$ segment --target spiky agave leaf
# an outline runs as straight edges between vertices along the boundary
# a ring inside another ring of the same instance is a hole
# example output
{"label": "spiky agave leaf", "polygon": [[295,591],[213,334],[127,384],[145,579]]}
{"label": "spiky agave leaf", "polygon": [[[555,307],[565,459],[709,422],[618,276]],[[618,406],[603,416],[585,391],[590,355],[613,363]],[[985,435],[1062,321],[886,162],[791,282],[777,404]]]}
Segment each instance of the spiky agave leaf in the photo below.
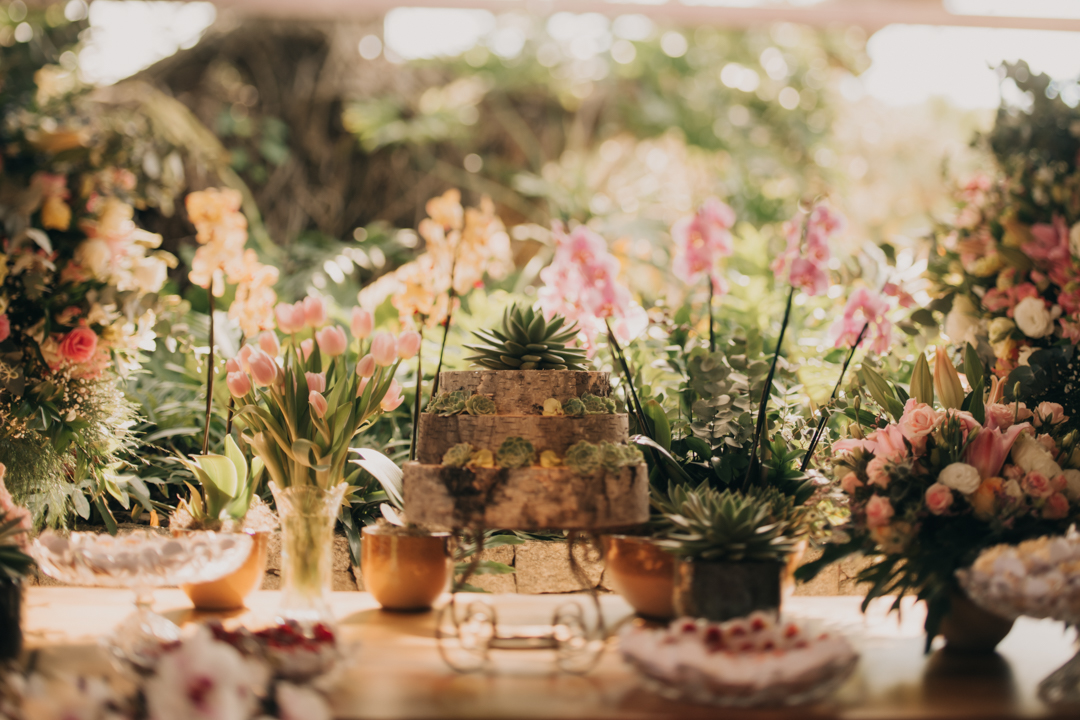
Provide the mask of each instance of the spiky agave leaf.
{"label": "spiky agave leaf", "polygon": [[557,315],[548,321],[530,306],[520,306],[515,304],[505,309],[500,328],[473,332],[482,344],[464,346],[476,354],[466,358],[479,367],[497,370],[585,370],[586,355],[584,350],[566,346],[578,334],[576,323],[565,328],[566,318]]}

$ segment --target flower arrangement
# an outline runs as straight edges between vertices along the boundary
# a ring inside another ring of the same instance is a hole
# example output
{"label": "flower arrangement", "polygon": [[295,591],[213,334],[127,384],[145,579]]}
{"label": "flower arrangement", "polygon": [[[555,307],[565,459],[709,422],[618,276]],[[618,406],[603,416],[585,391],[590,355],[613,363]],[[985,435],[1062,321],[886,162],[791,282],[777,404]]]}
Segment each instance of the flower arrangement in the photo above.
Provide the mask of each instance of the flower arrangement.
{"label": "flower arrangement", "polygon": [[828,546],[822,559],[799,570],[804,579],[843,555],[860,551],[880,560],[860,573],[859,580],[870,584],[866,602],[876,597],[911,593],[928,602],[927,648],[958,591],[954,571],[969,565],[983,549],[1001,542],[1013,543],[1047,534],[1062,533],[1080,512],[1080,457],[1074,457],[1077,433],[1065,431],[1066,417],[1060,404],[1045,402],[1030,410],[1022,402],[1003,403],[1003,383],[991,376],[989,392],[983,389],[984,368],[970,344],[966,353],[965,371],[975,388],[965,394],[958,373],[942,347],[937,350],[933,375],[924,355],[918,356],[909,393],[890,385],[871,370],[863,369],[870,393],[887,414],[865,429],[858,419],[849,427],[853,437],[834,443],[834,461],[839,483],[849,498],[851,518],[843,529],[849,540]]}
{"label": "flower arrangement", "polygon": [[6,467],[0,463],[0,581],[16,581],[22,578],[34,564],[33,558],[26,554],[27,544],[26,534],[31,528],[31,520],[29,511],[17,505],[5,486],[4,479]]}

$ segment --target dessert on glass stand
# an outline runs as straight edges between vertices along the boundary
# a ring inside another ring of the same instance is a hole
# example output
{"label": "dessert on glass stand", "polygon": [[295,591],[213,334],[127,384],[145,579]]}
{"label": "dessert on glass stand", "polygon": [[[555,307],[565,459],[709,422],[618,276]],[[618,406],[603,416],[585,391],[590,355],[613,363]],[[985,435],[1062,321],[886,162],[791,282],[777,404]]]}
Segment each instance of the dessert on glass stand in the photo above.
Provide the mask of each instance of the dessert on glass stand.
{"label": "dessert on glass stand", "polygon": [[[419,420],[416,461],[404,464],[404,510],[411,521],[426,527],[469,534],[482,544],[483,528],[531,531],[551,529],[573,530],[569,543],[571,568],[587,586],[573,551],[578,534],[641,524],[649,518],[648,475],[641,452],[628,443],[628,415],[617,412],[607,373],[584,371],[585,352],[568,346],[578,331],[558,316],[547,321],[540,312],[515,306],[507,309],[499,329],[475,333],[483,344],[470,347],[477,370],[440,373],[438,391]],[[488,647],[549,647],[558,651],[563,669],[586,669],[598,655],[605,634],[599,612],[592,630],[576,603],[559,609],[551,636],[527,638],[500,636],[492,607],[474,601],[459,619],[455,601],[442,610],[441,632],[478,649],[473,657],[447,661],[459,669],[478,669],[486,664]],[[589,656],[591,661],[575,666],[568,655]]]}

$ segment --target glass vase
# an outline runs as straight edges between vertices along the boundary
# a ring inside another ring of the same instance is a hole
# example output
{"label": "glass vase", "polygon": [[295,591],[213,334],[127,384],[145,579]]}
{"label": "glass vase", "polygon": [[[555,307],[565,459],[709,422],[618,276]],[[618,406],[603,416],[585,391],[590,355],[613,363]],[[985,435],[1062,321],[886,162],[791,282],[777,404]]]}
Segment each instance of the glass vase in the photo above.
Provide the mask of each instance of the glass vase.
{"label": "glass vase", "polygon": [[327,490],[314,485],[299,485],[282,488],[270,482],[279,517],[282,541],[281,562],[281,588],[282,596],[280,612],[282,618],[306,624],[332,621],[329,603],[332,577],[334,528],[347,485],[343,482]]}

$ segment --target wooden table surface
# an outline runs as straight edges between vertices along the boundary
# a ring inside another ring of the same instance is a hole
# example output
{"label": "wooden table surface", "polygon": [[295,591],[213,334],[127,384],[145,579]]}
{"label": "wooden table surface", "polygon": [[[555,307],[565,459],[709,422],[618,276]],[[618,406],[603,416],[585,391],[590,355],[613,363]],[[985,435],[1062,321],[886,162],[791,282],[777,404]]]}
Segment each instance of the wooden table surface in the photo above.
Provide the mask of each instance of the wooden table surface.
{"label": "wooden table surface", "polygon": [[[569,719],[738,718],[904,718],[931,719],[1080,717],[1080,711],[1055,711],[1043,705],[1035,695],[1037,683],[1072,656],[1074,632],[1055,622],[1020,619],[994,656],[977,658],[951,655],[940,650],[924,657],[921,608],[908,606],[901,620],[885,614],[886,605],[874,605],[865,616],[858,612],[859,597],[797,597],[785,602],[785,615],[820,619],[846,631],[863,655],[855,674],[830,700],[812,707],[786,710],[737,711],[671,703],[648,691],[618,654],[614,638],[597,668],[583,677],[555,672],[552,651],[495,652],[495,672],[459,676],[442,663],[436,647],[434,613],[406,614],[383,612],[368,593],[338,592],[332,602],[343,640],[351,646],[349,662],[331,695],[336,717],[405,720],[461,718]],[[71,672],[107,673],[109,664],[96,642],[132,609],[130,592],[102,589],[35,587],[28,590],[26,624],[28,647],[39,650],[44,666]],[[548,623],[556,606],[568,596],[486,595],[505,624]],[[258,628],[272,618],[278,601],[278,593],[265,590],[254,595],[249,608],[225,620]],[[199,618],[179,590],[157,591],[155,609],[182,624]],[[601,598],[606,620],[612,625],[630,616],[630,608],[617,596]]]}

